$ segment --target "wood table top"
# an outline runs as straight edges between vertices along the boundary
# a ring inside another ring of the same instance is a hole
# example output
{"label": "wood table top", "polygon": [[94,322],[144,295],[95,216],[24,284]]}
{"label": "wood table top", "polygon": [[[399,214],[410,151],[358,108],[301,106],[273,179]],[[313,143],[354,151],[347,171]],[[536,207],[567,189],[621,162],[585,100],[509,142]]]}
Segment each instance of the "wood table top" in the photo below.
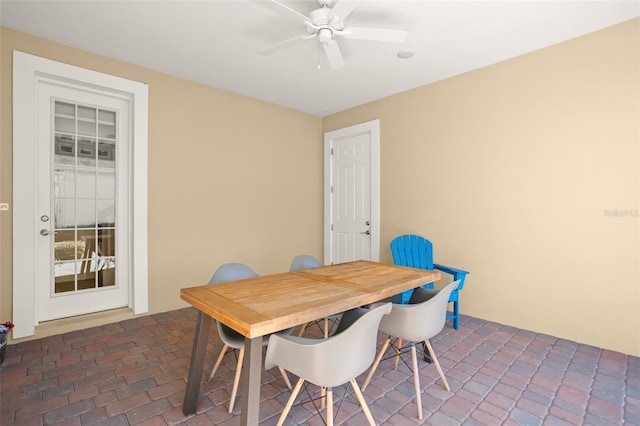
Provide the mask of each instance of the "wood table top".
{"label": "wood table top", "polygon": [[202,312],[234,329],[246,337],[253,338],[282,330],[360,306],[376,302],[415,287],[438,280],[440,276],[439,271],[431,271],[361,260],[339,264],[292,272],[287,272],[241,280],[181,289],[180,297]]}

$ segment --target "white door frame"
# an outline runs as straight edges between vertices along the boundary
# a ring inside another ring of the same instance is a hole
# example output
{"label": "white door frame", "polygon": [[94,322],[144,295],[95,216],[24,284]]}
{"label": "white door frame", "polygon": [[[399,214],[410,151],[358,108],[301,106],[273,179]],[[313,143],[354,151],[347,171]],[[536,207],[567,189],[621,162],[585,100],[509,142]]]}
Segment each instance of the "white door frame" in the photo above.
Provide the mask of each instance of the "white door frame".
{"label": "white door frame", "polygon": [[37,133],[36,110],[38,99],[37,90],[40,79],[57,80],[60,84],[73,86],[98,93],[111,94],[115,93],[130,100],[132,116],[131,152],[133,166],[130,175],[132,180],[131,197],[131,257],[129,306],[135,314],[148,313],[147,205],[147,172],[148,120],[148,85],[23,53],[15,50],[13,56],[13,262],[13,321],[16,325],[13,331],[14,339],[34,335],[37,323],[37,310],[36,275],[33,263],[38,236],[39,224],[36,216],[37,196],[37,165],[36,161]]}
{"label": "white door frame", "polygon": [[334,140],[366,133],[370,133],[371,148],[370,166],[371,180],[370,184],[371,192],[370,196],[371,204],[371,261],[379,261],[380,255],[380,142],[379,119],[377,119],[325,133],[324,138],[324,264],[331,264],[333,257],[333,233],[331,229],[333,209],[333,199],[331,189],[333,185],[333,161],[331,153],[334,144]]}

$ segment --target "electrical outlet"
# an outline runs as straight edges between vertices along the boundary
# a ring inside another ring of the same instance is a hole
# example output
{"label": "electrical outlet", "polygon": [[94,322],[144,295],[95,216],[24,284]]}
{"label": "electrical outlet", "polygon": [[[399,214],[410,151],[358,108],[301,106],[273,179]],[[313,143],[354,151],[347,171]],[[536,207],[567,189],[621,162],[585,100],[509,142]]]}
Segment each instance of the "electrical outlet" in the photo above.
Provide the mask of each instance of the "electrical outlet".
{"label": "electrical outlet", "polygon": [[9,209],[9,203],[0,203],[0,211],[8,211]]}

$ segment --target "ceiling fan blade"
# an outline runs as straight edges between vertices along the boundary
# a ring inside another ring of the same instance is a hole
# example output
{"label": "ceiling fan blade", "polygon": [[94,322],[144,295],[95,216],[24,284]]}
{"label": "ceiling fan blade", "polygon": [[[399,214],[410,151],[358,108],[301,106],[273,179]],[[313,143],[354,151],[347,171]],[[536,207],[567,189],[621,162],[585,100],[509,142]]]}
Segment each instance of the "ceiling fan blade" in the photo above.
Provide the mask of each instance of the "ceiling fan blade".
{"label": "ceiling fan blade", "polygon": [[343,57],[339,47],[335,40],[330,40],[330,41],[323,43],[323,48],[327,57],[329,63],[333,71],[344,67],[345,65]]}
{"label": "ceiling fan blade", "polygon": [[315,38],[316,34],[307,35],[299,36],[289,39],[280,42],[270,46],[264,48],[258,51],[259,53],[267,55],[275,52],[298,43],[299,42]]}
{"label": "ceiling fan blade", "polygon": [[255,3],[261,5],[277,13],[288,17],[300,23],[307,25],[310,23],[308,17],[289,7],[275,0],[249,0]]}
{"label": "ceiling fan blade", "polygon": [[409,34],[408,31],[400,30],[375,28],[355,27],[350,27],[340,31],[334,31],[334,34],[349,39],[355,39],[375,41],[386,42],[401,43],[405,42]]}
{"label": "ceiling fan blade", "polygon": [[344,22],[358,4],[354,1],[344,0],[336,0],[332,9],[329,15],[329,19],[330,21],[335,18],[339,19],[340,22]]}

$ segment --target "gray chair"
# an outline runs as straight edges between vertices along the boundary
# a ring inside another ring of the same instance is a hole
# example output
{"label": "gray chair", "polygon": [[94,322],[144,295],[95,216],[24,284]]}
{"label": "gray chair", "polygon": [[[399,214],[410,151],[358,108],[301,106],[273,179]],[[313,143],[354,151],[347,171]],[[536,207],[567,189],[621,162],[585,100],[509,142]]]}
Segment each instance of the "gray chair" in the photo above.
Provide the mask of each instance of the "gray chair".
{"label": "gray chair", "polygon": [[446,310],[451,292],[458,286],[460,282],[456,281],[445,287],[434,295],[424,292],[425,299],[421,300],[417,297],[411,301],[415,304],[393,304],[391,313],[383,318],[378,329],[382,332],[389,335],[382,347],[365,380],[362,388],[363,392],[368,385],[376,369],[388,347],[392,336],[398,337],[398,347],[394,348],[396,353],[396,366],[403,340],[410,343],[415,392],[419,419],[423,419],[420,386],[415,342],[423,342],[428,350],[432,360],[444,384],[445,389],[449,392],[450,388],[431,345],[429,339],[440,333],[444,327],[446,319]]}
{"label": "gray chair", "polygon": [[[324,265],[322,263],[312,256],[308,255],[298,255],[293,258],[290,268],[290,271],[296,271],[316,268]],[[341,314],[336,314],[321,320],[317,320],[312,323],[317,324],[320,328],[320,321],[324,322],[322,328],[324,337],[327,338],[330,330],[329,323],[330,321],[334,321],[340,318]],[[301,326],[298,336],[302,336],[305,330],[310,324],[306,323]]]}
{"label": "gray chair", "polygon": [[300,377],[276,425],[282,425],[305,380],[326,389],[326,425],[333,426],[333,403],[332,388],[349,382],[352,386],[357,398],[370,425],[375,425],[369,409],[355,379],[370,366],[375,357],[378,329],[381,318],[391,311],[391,302],[369,310],[359,317],[345,330],[327,339],[311,339],[293,336],[274,335],[270,337],[265,360],[265,368],[279,366]]}
{"label": "gray chair", "polygon": [[310,255],[296,255],[292,260],[290,267],[290,271],[295,271],[314,268],[319,267],[324,265],[314,257]]}
{"label": "gray chair", "polygon": [[[229,414],[233,411],[236,396],[241,372],[244,354],[245,337],[229,327],[217,321],[216,322],[218,333],[224,345],[217,359],[208,379],[210,381],[213,377],[219,366],[228,348],[239,351],[238,356],[235,374],[229,405]],[[230,263],[222,265],[218,268],[210,280],[208,284],[214,284],[257,277],[258,275],[246,265],[238,263]],[[284,370],[280,368],[282,376],[288,388],[291,389],[291,384]],[[263,337],[263,347],[268,344],[269,335]],[[294,329],[289,329],[278,333],[288,334]]]}

